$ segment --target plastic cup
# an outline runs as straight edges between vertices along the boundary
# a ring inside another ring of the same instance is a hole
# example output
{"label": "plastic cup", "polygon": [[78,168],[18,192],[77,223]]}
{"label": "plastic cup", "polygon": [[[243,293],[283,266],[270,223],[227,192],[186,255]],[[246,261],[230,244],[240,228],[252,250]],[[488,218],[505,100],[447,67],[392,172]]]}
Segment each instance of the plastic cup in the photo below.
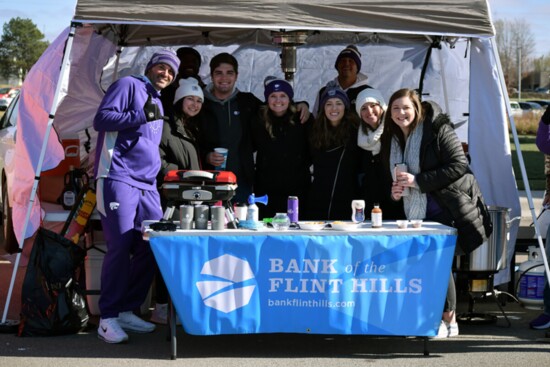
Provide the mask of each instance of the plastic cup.
{"label": "plastic cup", "polygon": [[226,168],[227,157],[228,153],[228,149],[220,147],[214,149],[215,152],[220,154],[224,156],[224,161],[220,166],[216,167],[216,170],[225,170]]}

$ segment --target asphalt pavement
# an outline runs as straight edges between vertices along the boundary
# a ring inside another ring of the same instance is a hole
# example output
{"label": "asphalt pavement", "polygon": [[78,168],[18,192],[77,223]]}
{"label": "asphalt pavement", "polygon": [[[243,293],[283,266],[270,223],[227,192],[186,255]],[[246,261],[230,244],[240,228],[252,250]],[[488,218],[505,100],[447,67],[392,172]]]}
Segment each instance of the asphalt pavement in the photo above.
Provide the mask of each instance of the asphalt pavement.
{"label": "asphalt pavement", "polygon": [[[490,297],[477,299],[473,310],[477,315],[497,317],[496,322],[488,324],[478,323],[459,323],[460,336],[448,339],[426,341],[421,338],[356,336],[330,336],[291,334],[234,335],[230,336],[189,336],[179,327],[177,334],[177,360],[170,360],[170,344],[167,338],[167,326],[162,326],[150,334],[131,334],[128,344],[110,345],[98,339],[95,327],[75,335],[52,337],[18,337],[10,333],[0,334],[0,366],[120,366],[124,365],[143,366],[311,366],[319,367],[328,366],[476,366],[487,365],[503,367],[508,366],[549,366],[550,360],[550,339],[544,339],[545,332],[528,329],[528,322],[539,314],[538,310],[529,310],[514,302],[506,302],[501,313],[495,301]],[[469,314],[468,296],[459,304],[458,313]],[[423,354],[426,345],[429,352],[428,357]],[[504,315],[511,321],[511,327],[507,324]]]}

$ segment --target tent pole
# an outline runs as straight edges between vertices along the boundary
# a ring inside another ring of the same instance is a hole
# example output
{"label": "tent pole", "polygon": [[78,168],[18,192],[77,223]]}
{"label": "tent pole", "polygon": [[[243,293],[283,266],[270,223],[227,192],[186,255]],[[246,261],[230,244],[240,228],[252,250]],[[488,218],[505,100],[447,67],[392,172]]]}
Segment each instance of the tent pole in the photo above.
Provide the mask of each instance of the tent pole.
{"label": "tent pole", "polygon": [[114,70],[113,77],[113,82],[117,80],[118,78],[118,72],[120,60],[120,56],[122,51],[122,48],[119,44],[117,47],[116,53],[116,57]]}
{"label": "tent pole", "polygon": [[534,225],[536,237],[540,248],[547,279],[550,285],[550,273],[548,261],[546,254],[545,249],[539,229],[538,223],[531,192],[528,180],[524,163],[514,119],[511,112],[510,102],[499,57],[495,39],[494,37],[490,39],[492,46],[500,81],[501,89],[504,93],[505,105],[510,122],[519,163],[522,177],[524,184],[530,210]]}
{"label": "tent pole", "polygon": [[443,56],[442,58],[443,45],[437,52],[441,70],[441,74],[440,72],[442,82],[443,92],[445,107],[445,111],[449,116],[450,114],[450,108],[446,81],[445,74],[443,71],[444,69]]}
{"label": "tent pole", "polygon": [[[72,23],[69,33],[66,47],[62,62],[61,67],[49,117],[46,128],[40,155],[35,171],[35,176],[33,186],[31,190],[30,197],[21,236],[21,242],[19,245],[20,249],[22,250],[29,221],[36,197],[36,193],[39,183],[42,166],[46,151],[58,104],[58,101],[63,81],[69,67],[69,60],[76,30],[76,24]],[[2,317],[0,324],[5,324],[18,268],[22,252],[17,253],[5,305]]]}

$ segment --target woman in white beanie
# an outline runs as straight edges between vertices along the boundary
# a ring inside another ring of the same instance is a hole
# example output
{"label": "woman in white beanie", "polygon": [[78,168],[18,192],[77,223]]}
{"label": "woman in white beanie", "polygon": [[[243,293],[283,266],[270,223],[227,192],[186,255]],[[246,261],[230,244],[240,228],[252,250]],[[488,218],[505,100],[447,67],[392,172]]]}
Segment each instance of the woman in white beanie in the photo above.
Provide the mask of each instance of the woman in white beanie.
{"label": "woman in white beanie", "polygon": [[198,133],[198,120],[197,116],[201,110],[204,99],[203,92],[196,79],[195,78],[179,79],[179,85],[175,93],[174,102],[174,118],[169,121],[164,122],[163,132],[160,145],[161,167],[159,177],[161,180],[168,171],[175,170],[200,170],[200,164],[197,141]]}
{"label": "woman in white beanie", "polygon": [[390,198],[390,193],[391,182],[384,182],[383,168],[380,157],[381,139],[384,128],[384,116],[387,106],[383,96],[379,90],[371,88],[367,88],[359,93],[356,100],[356,111],[361,121],[361,123],[358,133],[357,143],[361,151],[361,196],[365,201],[366,207],[365,211],[368,216],[375,204],[379,204],[384,213],[384,219],[397,219],[403,216],[402,210],[400,205],[396,205]]}
{"label": "woman in white beanie", "polygon": [[[174,117],[164,123],[161,141],[159,148],[161,161],[161,169],[157,178],[157,182],[160,187],[167,172],[173,170],[201,170],[198,139],[198,115],[201,110],[204,99],[203,91],[195,78],[179,79],[179,85],[175,93],[173,105]],[[167,311],[168,293],[160,272],[156,273],[156,305],[151,317],[151,321],[160,324],[167,324]],[[161,193],[161,201],[164,209],[167,203]],[[175,210],[174,217],[179,217],[179,211]]]}

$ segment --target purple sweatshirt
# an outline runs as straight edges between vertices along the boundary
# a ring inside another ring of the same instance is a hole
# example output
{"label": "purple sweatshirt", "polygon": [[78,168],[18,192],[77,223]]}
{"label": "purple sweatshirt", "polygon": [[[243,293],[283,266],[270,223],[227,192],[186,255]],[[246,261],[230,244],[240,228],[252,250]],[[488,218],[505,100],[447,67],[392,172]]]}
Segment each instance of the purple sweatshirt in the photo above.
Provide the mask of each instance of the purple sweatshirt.
{"label": "purple sweatshirt", "polygon": [[540,120],[538,128],[536,138],[536,144],[538,148],[542,153],[546,154],[550,154],[550,125],[543,123],[542,119]]}
{"label": "purple sweatshirt", "polygon": [[159,94],[145,76],[128,76],[118,80],[109,87],[99,107],[94,120],[94,129],[99,132],[97,142],[94,171],[95,179],[108,178],[123,182],[138,188],[148,190],[156,190],[156,177],[160,167],[159,144],[161,139],[163,122],[161,119],[147,123],[143,108],[150,94],[154,103],[158,104],[162,115],[163,111]]}

